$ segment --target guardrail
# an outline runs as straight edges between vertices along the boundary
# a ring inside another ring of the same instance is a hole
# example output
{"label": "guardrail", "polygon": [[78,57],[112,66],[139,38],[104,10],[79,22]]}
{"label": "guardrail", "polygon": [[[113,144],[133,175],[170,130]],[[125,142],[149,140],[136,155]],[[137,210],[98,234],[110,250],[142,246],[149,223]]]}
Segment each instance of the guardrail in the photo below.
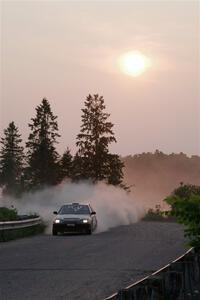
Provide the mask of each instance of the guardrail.
{"label": "guardrail", "polygon": [[103,300],[187,300],[200,299],[200,252],[197,252],[192,248],[186,252],[186,253],[175,260],[171,263],[150,275],[121,290],[109,297]]}
{"label": "guardrail", "polygon": [[25,220],[12,221],[0,222],[0,231],[4,231],[9,230],[23,228],[39,225],[41,222],[41,218],[39,217],[35,217],[37,218],[33,218]]}

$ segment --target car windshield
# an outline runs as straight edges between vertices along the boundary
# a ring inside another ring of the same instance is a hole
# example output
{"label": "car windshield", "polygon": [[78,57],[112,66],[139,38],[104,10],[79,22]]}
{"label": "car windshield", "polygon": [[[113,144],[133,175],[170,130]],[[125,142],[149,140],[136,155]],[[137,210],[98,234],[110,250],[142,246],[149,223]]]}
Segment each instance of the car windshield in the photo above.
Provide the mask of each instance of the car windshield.
{"label": "car windshield", "polygon": [[78,205],[70,204],[69,205],[65,205],[61,207],[60,211],[57,213],[62,214],[90,214],[90,211],[88,205],[82,205],[76,204]]}

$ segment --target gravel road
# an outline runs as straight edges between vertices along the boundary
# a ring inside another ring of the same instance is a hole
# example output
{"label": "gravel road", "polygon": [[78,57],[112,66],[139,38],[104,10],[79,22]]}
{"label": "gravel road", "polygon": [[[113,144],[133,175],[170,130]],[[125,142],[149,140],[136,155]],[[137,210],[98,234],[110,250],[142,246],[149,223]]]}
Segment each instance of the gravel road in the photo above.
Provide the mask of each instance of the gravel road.
{"label": "gravel road", "polygon": [[102,300],[116,291],[149,274],[153,271],[163,266],[180,255],[185,251],[183,230],[181,226],[174,223],[146,222],[141,222],[128,226],[123,226],[115,228],[107,232],[91,235],[72,235],[60,236],[42,235],[18,240],[0,244],[0,300],[46,300],[44,299],[53,300],[61,299],[68,300]]}

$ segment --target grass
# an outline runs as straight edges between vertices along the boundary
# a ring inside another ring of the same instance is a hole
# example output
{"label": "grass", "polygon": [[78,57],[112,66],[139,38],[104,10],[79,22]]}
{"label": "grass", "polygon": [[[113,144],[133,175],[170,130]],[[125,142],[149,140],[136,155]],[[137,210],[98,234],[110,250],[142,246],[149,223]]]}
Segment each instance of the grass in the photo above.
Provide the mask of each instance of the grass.
{"label": "grass", "polygon": [[43,224],[40,224],[30,227],[15,229],[5,230],[7,231],[1,230],[0,233],[0,242],[5,242],[10,240],[19,239],[17,238],[22,238],[39,234],[44,232],[45,228],[45,225]]}

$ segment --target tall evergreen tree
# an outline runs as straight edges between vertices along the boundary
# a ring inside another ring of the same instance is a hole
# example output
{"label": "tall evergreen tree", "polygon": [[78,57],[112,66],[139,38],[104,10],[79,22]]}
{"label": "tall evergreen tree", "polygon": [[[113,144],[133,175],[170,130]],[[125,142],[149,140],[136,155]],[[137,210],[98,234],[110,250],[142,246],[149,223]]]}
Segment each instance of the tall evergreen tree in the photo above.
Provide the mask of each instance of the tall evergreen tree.
{"label": "tall evergreen tree", "polygon": [[73,158],[70,152],[69,148],[67,148],[67,149],[62,156],[59,163],[60,165],[60,181],[64,180],[62,179],[67,179],[71,178],[72,170],[72,160]]}
{"label": "tall evergreen tree", "polygon": [[58,131],[57,116],[53,115],[50,105],[47,99],[44,98],[39,106],[36,107],[36,117],[31,119],[33,121],[29,125],[31,132],[28,138],[26,145],[28,149],[28,162],[27,175],[29,179],[29,185],[31,189],[37,189],[47,185],[54,185],[58,183],[59,179],[59,161],[58,163],[59,156],[56,150],[55,145],[59,136]]}
{"label": "tall evergreen tree", "polygon": [[90,170],[87,165],[87,159],[82,156],[77,152],[74,157],[72,162],[72,166],[71,177],[72,181],[74,181],[87,180],[91,178],[90,175]]}
{"label": "tall evergreen tree", "polygon": [[124,184],[123,183],[123,170],[124,164],[120,159],[118,155],[114,154],[110,154],[108,158],[109,160],[109,169],[107,182],[110,184],[115,185],[119,185],[123,188],[128,191],[130,191],[130,187],[129,187]]}
{"label": "tall evergreen tree", "polygon": [[110,154],[108,148],[109,144],[116,141],[112,128],[113,128],[113,124],[107,120],[111,115],[105,112],[105,106],[103,97],[97,94],[93,95],[89,95],[84,103],[86,107],[82,109],[82,123],[80,132],[77,136],[77,141],[78,151],[75,157],[74,161],[74,165],[76,171],[74,176],[75,180],[78,179],[88,179],[94,182],[103,180],[110,184],[118,185],[122,182],[123,174],[122,170],[123,164],[120,160],[119,156],[115,154]]}
{"label": "tall evergreen tree", "polygon": [[3,192],[6,194],[17,196],[22,192],[22,181],[24,162],[24,155],[23,148],[21,145],[22,140],[17,127],[15,125],[12,121],[4,131],[4,137],[1,138],[0,142],[2,146],[0,152],[0,186],[3,187]]}

